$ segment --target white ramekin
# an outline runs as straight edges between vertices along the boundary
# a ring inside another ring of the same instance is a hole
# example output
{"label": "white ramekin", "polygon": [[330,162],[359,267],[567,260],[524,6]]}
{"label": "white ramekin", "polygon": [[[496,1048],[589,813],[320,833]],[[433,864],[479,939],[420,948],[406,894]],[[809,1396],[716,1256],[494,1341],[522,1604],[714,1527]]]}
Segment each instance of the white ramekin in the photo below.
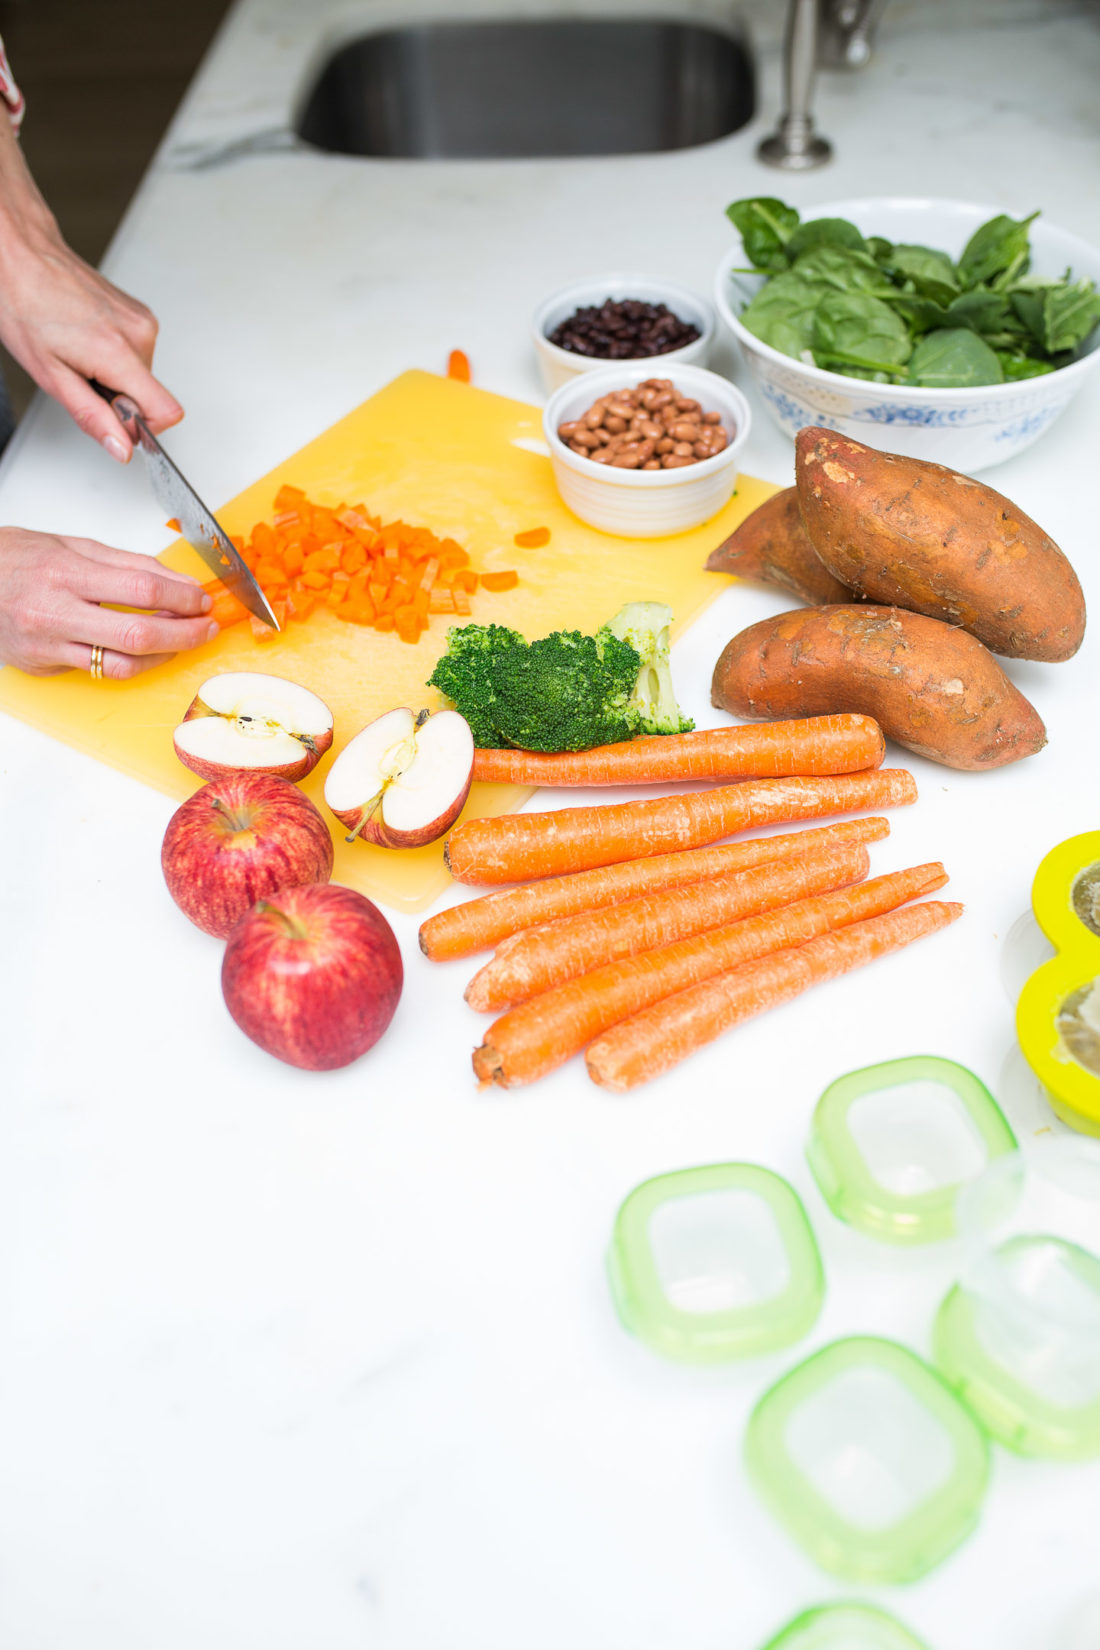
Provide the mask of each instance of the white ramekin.
{"label": "white ramekin", "polygon": [[[741,274],[748,260],[738,236],[716,272],[715,301],[720,318],[736,339],[773,419],[792,440],[805,425],[820,425],[876,447],[972,473],[1016,457],[1048,429],[1080,389],[1086,375],[1100,366],[1100,335],[1095,335],[1078,359],[1049,374],[1028,379],[972,388],[929,388],[875,383],[831,372],[787,356],[756,338],[739,320],[744,303],[763,283],[763,276]],[[997,214],[998,207],[941,199],[880,197],[829,202],[802,210],[804,219],[835,216],[850,219],[865,235],[880,234],[894,241],[940,248],[957,258],[975,228]],[[1033,273],[1058,276],[1071,266],[1074,278],[1087,276],[1100,281],[1100,251],[1039,217],[1029,227]]]}
{"label": "white ramekin", "polygon": [[[739,457],[749,434],[751,414],[746,398],[727,380],[703,368],[681,364],[667,372],[651,362],[619,362],[567,382],[552,395],[544,411],[543,425],[558,490],[567,507],[587,524],[605,532],[629,538],[656,538],[683,532],[710,519],[730,500],[736,483]],[[656,471],[617,469],[596,463],[573,452],[557,435],[558,426],[582,416],[602,394],[631,387],[651,377],[668,377],[679,391],[700,401],[705,411],[719,411],[730,444],[715,456],[681,468]]]}
{"label": "white ramekin", "polygon": [[583,356],[550,343],[548,334],[581,307],[602,304],[606,299],[623,300],[632,298],[649,303],[663,303],[682,320],[698,327],[700,337],[688,344],[658,356],[632,359],[629,364],[647,365],[654,369],[643,376],[657,376],[657,367],[682,363],[705,364],[710,354],[716,328],[714,309],[703,297],[677,283],[649,275],[614,272],[564,286],[544,300],[533,317],[532,334],[544,386],[549,394],[576,376],[616,364],[603,358]]}

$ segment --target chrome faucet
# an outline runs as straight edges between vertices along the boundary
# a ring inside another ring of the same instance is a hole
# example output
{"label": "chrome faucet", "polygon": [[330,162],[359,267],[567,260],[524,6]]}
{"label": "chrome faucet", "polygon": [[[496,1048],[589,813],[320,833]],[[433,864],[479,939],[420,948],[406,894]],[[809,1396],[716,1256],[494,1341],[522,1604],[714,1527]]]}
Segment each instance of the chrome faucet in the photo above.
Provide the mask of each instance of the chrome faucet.
{"label": "chrome faucet", "polygon": [[814,131],[811,104],[814,77],[818,65],[857,68],[869,61],[871,35],[886,0],[789,0],[784,46],[784,111],[775,132],[759,144],[756,155],[767,164],[789,170],[808,170],[826,164],[832,157],[832,145]]}

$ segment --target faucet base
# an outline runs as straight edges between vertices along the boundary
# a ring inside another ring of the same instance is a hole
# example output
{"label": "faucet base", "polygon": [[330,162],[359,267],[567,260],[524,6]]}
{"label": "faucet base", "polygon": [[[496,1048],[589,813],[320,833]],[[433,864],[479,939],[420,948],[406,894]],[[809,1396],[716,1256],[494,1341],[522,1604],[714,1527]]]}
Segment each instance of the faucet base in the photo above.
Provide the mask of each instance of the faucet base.
{"label": "faucet base", "polygon": [[756,150],[757,158],[769,166],[790,171],[812,170],[824,165],[832,159],[833,152],[832,145],[824,138],[809,132],[791,131],[784,120],[774,134],[761,141]]}

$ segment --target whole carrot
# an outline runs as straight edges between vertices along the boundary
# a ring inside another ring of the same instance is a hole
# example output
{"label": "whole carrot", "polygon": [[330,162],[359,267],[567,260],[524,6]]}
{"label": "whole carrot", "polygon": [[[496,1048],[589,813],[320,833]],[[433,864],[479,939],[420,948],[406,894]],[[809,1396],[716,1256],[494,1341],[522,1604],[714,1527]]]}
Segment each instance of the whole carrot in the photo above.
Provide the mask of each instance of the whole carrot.
{"label": "whole carrot", "polygon": [[561,787],[659,783],[690,779],[729,782],[737,779],[807,775],[832,775],[879,767],[886,749],[881,731],[874,719],[857,713],[826,716],[640,738],[578,752],[542,753],[517,750],[480,749],[475,752],[474,780]]}
{"label": "whole carrot", "polygon": [[830,930],[883,913],[943,887],[947,878],[941,863],[929,863],[805,900],[606,965],[537,996],[505,1013],[490,1027],[472,1059],[477,1078],[509,1088],[532,1082],[553,1071],[611,1026],[655,1002],[759,956],[804,943]]}
{"label": "whole carrot", "polygon": [[590,1044],[585,1057],[589,1075],[598,1085],[623,1091],[658,1076],[731,1027],[784,1002],[817,985],[870,962],[956,920],[964,908],[957,903],[929,901],[865,920],[751,962],[660,1000],[641,1013],[624,1020]]}
{"label": "whole carrot", "polygon": [[628,861],[554,878],[546,878],[511,889],[491,893],[446,909],[425,920],[418,933],[421,950],[433,961],[447,960],[490,948],[517,931],[580,912],[605,907],[648,891],[691,883],[706,877],[749,868],[776,859],[817,852],[836,846],[879,840],[890,834],[888,820],[873,816],[781,835],[749,839],[743,842]]}
{"label": "whole carrot", "polygon": [[839,776],[750,781],[704,791],[646,800],[472,820],[458,826],[448,838],[443,855],[453,876],[462,883],[486,884],[522,881],[708,844],[750,828],[832,814],[904,805],[916,801],[916,785],[908,770],[880,770]]}
{"label": "whole carrot", "polygon": [[649,894],[616,906],[560,920],[544,927],[524,931],[503,942],[493,959],[473,977],[464,995],[468,1004],[479,1011],[495,1011],[518,1003],[606,963],[817,894],[864,880],[870,866],[866,846],[855,845],[804,858],[768,862],[760,867]]}

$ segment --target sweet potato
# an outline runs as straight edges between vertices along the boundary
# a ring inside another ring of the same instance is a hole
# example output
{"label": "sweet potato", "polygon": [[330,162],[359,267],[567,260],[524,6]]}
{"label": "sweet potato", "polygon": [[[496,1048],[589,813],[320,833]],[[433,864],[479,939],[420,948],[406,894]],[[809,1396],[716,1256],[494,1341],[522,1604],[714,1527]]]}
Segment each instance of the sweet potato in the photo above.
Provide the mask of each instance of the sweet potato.
{"label": "sweet potato", "polygon": [[1045,743],[1045,729],[1033,707],[1007,678],[992,655],[976,638],[937,619],[891,607],[868,605],[833,605],[795,610],[752,625],[731,640],[717,662],[712,683],[712,703],[738,716],[768,719],[858,711],[876,718],[887,737],[915,752],[950,767],[975,770],[1000,766],[1037,752]]}
{"label": "sweet potato", "polygon": [[792,486],[773,495],[753,512],[709,555],[704,568],[724,572],[778,587],[811,604],[833,604],[854,601],[853,593],[830,573],[818,557],[802,521],[796,488]]}
{"label": "sweet potato", "polygon": [[964,628],[995,652],[1012,657],[1051,661],[1070,659],[1082,642],[1085,624],[1084,598],[1077,577],[1060,548],[1028,517],[994,489],[946,467],[873,449],[823,428],[809,427],[799,433],[796,444],[796,483],[803,521],[816,553],[831,573],[863,598],[916,611]]}

